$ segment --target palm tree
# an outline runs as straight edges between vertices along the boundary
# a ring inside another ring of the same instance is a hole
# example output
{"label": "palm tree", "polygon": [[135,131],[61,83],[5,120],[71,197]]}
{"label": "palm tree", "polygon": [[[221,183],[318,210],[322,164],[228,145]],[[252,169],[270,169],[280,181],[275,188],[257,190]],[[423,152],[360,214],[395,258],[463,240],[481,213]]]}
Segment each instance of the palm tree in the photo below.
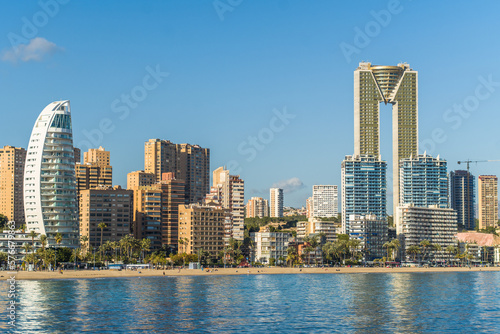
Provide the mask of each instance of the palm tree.
{"label": "palm tree", "polygon": [[429,240],[422,240],[420,243],[420,247],[421,245],[423,249],[422,262],[424,261],[426,256],[427,250],[427,248],[431,246],[431,242],[430,244]]}
{"label": "palm tree", "polygon": [[151,241],[150,239],[145,238],[140,241],[140,246],[142,251],[143,263],[144,261],[144,254],[146,251],[146,253],[150,251]]}
{"label": "palm tree", "polygon": [[[61,234],[59,233],[57,233],[55,237],[56,244],[59,245],[61,244],[63,238]],[[57,267],[57,262],[56,255],[57,257],[57,253],[56,251],[55,258],[55,267]]]}
{"label": "palm tree", "polygon": [[45,266],[45,247],[47,240],[47,236],[45,235],[40,235],[40,240],[42,248],[43,265]]}
{"label": "palm tree", "polygon": [[398,250],[400,247],[400,241],[398,239],[394,239],[390,242],[392,244],[393,252],[393,256],[395,261],[397,257],[396,255],[398,251]]}
{"label": "palm tree", "polygon": [[87,242],[89,239],[87,235],[84,235],[80,237],[82,250],[85,252],[83,253],[87,253]]}
{"label": "palm tree", "polygon": [[292,267],[297,258],[297,251],[295,247],[288,247],[287,250],[287,262],[290,262],[290,266]]}
{"label": "palm tree", "polygon": [[387,260],[390,260],[389,255],[389,250],[393,248],[393,244],[390,242],[386,242],[382,245],[384,246],[382,247],[387,249]]}
{"label": "palm tree", "polygon": [[445,251],[449,254],[449,262],[451,266],[451,256],[455,251],[455,247],[451,245],[447,246],[447,247]]}
{"label": "palm tree", "polygon": [[[101,233],[100,244],[102,248],[103,235],[103,230],[108,227],[107,226],[104,222],[102,222],[98,224],[98,226],[101,230]],[[102,260],[102,249],[101,250],[101,262]]]}
{"label": "palm tree", "polygon": [[38,233],[37,233],[33,230],[32,229],[28,235],[30,238],[31,236],[32,241],[32,245],[33,259],[33,271],[35,266],[34,259],[35,257],[34,253],[35,249],[34,242],[34,238],[38,236]]}
{"label": "palm tree", "polygon": [[416,245],[413,245],[409,247],[407,252],[410,254],[413,254],[413,262],[417,261],[416,260],[416,255],[420,253],[421,252],[420,247]]}

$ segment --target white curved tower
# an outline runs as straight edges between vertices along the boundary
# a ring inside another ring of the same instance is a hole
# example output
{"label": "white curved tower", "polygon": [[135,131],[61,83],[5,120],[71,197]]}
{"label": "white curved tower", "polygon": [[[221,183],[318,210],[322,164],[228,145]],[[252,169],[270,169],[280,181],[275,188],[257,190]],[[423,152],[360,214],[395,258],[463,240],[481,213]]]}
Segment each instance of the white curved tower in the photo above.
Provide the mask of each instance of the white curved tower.
{"label": "white curved tower", "polygon": [[28,147],[25,166],[24,183],[25,216],[27,229],[46,235],[49,246],[57,246],[55,239],[57,233],[62,234],[62,241],[59,246],[77,247],[79,243],[79,233],[73,144],[70,105],[69,101],[56,101],[46,106],[37,119],[33,128]]}

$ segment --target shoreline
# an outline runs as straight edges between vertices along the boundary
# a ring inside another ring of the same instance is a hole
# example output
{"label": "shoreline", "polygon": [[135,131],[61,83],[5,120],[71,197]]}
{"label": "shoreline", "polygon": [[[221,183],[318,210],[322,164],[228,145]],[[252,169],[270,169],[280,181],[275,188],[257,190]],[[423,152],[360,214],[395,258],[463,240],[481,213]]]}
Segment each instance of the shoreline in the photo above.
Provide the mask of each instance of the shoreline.
{"label": "shoreline", "polygon": [[460,267],[416,268],[412,267],[396,268],[377,268],[351,267],[305,268],[288,268],[274,267],[272,268],[217,268],[217,270],[210,269],[211,271],[196,269],[166,270],[146,269],[137,271],[125,270],[120,271],[106,270],[78,270],[80,271],[69,270],[63,271],[63,275],[58,272],[48,272],[40,271],[36,272],[20,271],[13,275],[12,272],[6,271],[0,272],[0,279],[6,279],[11,276],[15,276],[15,280],[46,280],[69,279],[123,278],[170,276],[168,277],[197,276],[215,276],[238,275],[295,274],[343,274],[396,273],[445,273],[468,272],[495,272],[500,271],[500,267]]}

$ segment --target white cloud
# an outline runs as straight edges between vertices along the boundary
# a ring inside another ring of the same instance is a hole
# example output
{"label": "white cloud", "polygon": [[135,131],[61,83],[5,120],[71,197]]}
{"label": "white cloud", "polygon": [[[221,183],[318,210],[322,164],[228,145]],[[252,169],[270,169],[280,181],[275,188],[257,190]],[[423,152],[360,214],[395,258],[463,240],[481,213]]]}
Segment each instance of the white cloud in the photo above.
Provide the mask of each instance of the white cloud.
{"label": "white cloud", "polygon": [[11,62],[16,63],[19,61],[25,62],[34,61],[42,61],[45,56],[51,55],[59,51],[63,51],[63,48],[59,47],[54,43],[49,41],[41,37],[37,37],[30,40],[29,44],[20,44],[13,47],[2,52],[2,60]]}
{"label": "white cloud", "polygon": [[304,188],[305,186],[302,181],[298,178],[294,177],[287,180],[280,181],[278,182],[273,184],[273,188],[282,188],[284,193],[292,193],[299,190]]}

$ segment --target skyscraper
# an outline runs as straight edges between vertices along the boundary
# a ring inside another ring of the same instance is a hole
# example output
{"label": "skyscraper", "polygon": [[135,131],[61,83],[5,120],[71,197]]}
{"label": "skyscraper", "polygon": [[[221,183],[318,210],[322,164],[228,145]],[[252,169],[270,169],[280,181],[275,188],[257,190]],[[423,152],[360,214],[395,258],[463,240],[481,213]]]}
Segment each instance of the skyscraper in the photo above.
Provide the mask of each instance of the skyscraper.
{"label": "skyscraper", "polygon": [[147,173],[143,171],[135,171],[127,174],[127,189],[134,189],[141,186],[146,186],[154,184],[156,179],[155,175],[151,173]]}
{"label": "skyscraper", "polygon": [[342,182],[342,227],[343,233],[349,233],[349,219],[350,215],[375,215],[377,221],[386,223],[387,210],[386,207],[386,176],[387,164],[378,157],[368,156],[346,156],[342,164],[341,174]]}
{"label": "skyscraper", "polygon": [[436,205],[440,208],[448,208],[448,185],[447,164],[446,160],[440,159],[438,155],[437,159],[425,154],[403,159],[400,162],[400,197],[399,204],[412,204],[417,207],[427,207],[431,205]]}
{"label": "skyscraper", "polygon": [[488,227],[497,227],[498,221],[498,180],[497,176],[491,175],[480,175],[478,179],[478,209],[479,229],[484,229]]}
{"label": "skyscraper", "polygon": [[474,177],[469,171],[462,170],[451,171],[449,176],[450,188],[450,207],[457,211],[457,220],[460,227],[469,230],[473,230],[475,227],[475,213],[474,215],[475,207],[474,203],[475,195]]}
{"label": "skyscraper", "polygon": [[56,246],[55,236],[59,233],[63,236],[60,246],[79,247],[79,230],[75,175],[75,167],[70,105],[69,101],[56,101],[45,107],[36,120],[30,139],[27,154],[24,177],[24,200],[26,225],[28,229],[47,236],[48,246]]}
{"label": "skyscraper", "polygon": [[247,202],[246,209],[246,218],[260,217],[259,218],[270,216],[269,215],[269,205],[268,200],[264,199],[260,197],[253,197]]}
{"label": "skyscraper", "polygon": [[206,195],[210,190],[210,149],[203,148],[198,145],[182,144],[175,144],[167,140],[151,139],[145,144],[145,172],[152,173],[156,176],[156,180],[161,180],[161,174],[170,172],[174,173],[176,177],[185,181],[185,195],[188,203],[198,203],[203,201]]}
{"label": "skyscraper", "polygon": [[9,220],[14,221],[18,227],[25,223],[24,211],[23,190],[24,167],[26,156],[26,150],[23,148],[18,148],[10,146],[5,146],[0,151],[0,213],[6,216]]}
{"label": "skyscraper", "polygon": [[354,107],[355,123],[354,127],[355,137],[355,143],[354,156],[370,155],[378,157],[380,153],[380,103],[392,104],[393,154],[393,204],[395,208],[399,200],[399,160],[417,155],[418,151],[418,72],[411,69],[408,64],[398,64],[398,66],[376,66],[362,61],[354,73]]}
{"label": "skyscraper", "polygon": [[337,185],[313,185],[313,212],[312,217],[336,217],[338,213],[338,189]]}
{"label": "skyscraper", "polygon": [[283,189],[277,188],[270,188],[270,217],[283,217],[283,205],[284,201],[283,194]]}
{"label": "skyscraper", "polygon": [[81,191],[96,188],[100,186],[107,187],[112,187],[112,167],[110,164],[110,152],[105,150],[102,146],[97,149],[89,149],[88,152],[84,152],[84,159],[83,164],[78,162],[75,167],[77,188],[77,195],[79,196]]}
{"label": "skyscraper", "polygon": [[230,175],[228,170],[223,167],[218,167],[213,173],[213,188],[219,188],[220,202],[223,209],[228,209],[231,214],[232,226],[232,237],[237,240],[244,240],[244,213],[245,209],[244,200],[244,182],[239,176]]}

